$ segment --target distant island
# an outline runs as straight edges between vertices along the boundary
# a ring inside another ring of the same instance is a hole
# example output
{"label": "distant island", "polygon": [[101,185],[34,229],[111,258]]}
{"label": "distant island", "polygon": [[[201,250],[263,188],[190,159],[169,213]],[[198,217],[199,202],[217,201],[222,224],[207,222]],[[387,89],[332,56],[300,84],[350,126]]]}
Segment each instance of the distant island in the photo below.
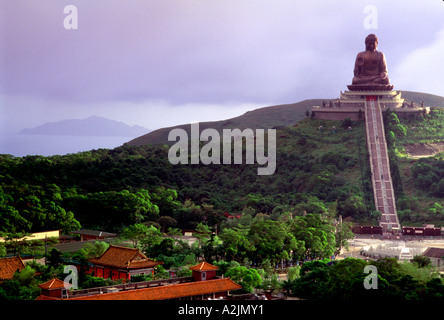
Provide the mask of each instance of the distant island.
{"label": "distant island", "polygon": [[33,128],[20,130],[19,134],[28,135],[50,135],[73,136],[96,136],[135,137],[146,134],[151,131],[138,125],[130,126],[122,122],[108,119],[104,117],[92,116],[85,119],[69,119],[56,122],[49,122]]}

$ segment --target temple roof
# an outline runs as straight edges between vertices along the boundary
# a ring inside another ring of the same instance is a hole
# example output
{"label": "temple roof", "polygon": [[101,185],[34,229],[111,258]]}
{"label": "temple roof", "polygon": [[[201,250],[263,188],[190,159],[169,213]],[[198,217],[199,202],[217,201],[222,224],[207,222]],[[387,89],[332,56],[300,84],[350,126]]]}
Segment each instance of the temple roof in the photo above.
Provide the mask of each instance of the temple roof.
{"label": "temple roof", "polygon": [[55,289],[65,288],[69,289],[71,286],[71,284],[63,281],[56,278],[54,278],[44,283],[38,285],[42,289],[52,290]]}
{"label": "temple roof", "polygon": [[98,265],[118,268],[129,269],[152,268],[163,263],[152,260],[148,258],[141,252],[138,249],[112,245],[110,245],[108,249],[99,257],[94,259],[89,259],[89,262]]}
{"label": "temple roof", "polygon": [[218,270],[219,268],[204,261],[205,262],[202,262],[197,265],[190,267],[190,270],[195,271],[207,271]]}
{"label": "temple roof", "polygon": [[25,266],[21,258],[19,257],[11,257],[7,258],[4,258],[0,259],[0,280],[7,280],[12,279],[13,276],[16,271],[21,271]]}
{"label": "temple roof", "polygon": [[224,279],[217,279],[204,281],[184,283],[180,284],[155,287],[123,291],[86,296],[81,297],[71,298],[68,300],[158,300],[175,299],[185,297],[225,292],[242,288],[237,284],[228,278]]}

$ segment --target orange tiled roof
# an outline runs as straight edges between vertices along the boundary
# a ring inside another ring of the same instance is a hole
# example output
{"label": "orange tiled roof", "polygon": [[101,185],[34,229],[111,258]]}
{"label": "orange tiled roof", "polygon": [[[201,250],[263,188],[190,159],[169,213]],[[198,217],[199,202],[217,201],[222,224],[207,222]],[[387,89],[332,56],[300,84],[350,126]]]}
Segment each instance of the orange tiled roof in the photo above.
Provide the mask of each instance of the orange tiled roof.
{"label": "orange tiled roof", "polygon": [[149,268],[154,267],[163,263],[148,259],[142,252],[141,253],[138,249],[125,247],[120,246],[110,245],[108,249],[99,257],[95,259],[88,259],[92,263],[98,265],[120,268],[129,269]]}
{"label": "orange tiled roof", "polygon": [[25,266],[21,258],[19,257],[12,257],[8,258],[4,258],[0,259],[0,280],[7,280],[12,279],[13,276],[16,271],[21,271]]}
{"label": "orange tiled roof", "polygon": [[205,271],[218,270],[218,267],[215,266],[208,263],[204,261],[195,266],[191,267],[190,266],[190,270],[195,271]]}
{"label": "orange tiled roof", "polygon": [[173,285],[169,285],[150,288],[138,289],[93,295],[80,297],[71,298],[68,300],[161,300],[172,299],[208,294],[225,292],[242,288],[237,284],[228,278],[223,279],[218,279],[203,281],[185,283]]}
{"label": "orange tiled roof", "polygon": [[69,289],[71,285],[70,283],[67,283],[63,281],[56,278],[54,278],[44,283],[40,284],[39,285],[40,288],[45,289],[51,290],[56,289],[65,288]]}

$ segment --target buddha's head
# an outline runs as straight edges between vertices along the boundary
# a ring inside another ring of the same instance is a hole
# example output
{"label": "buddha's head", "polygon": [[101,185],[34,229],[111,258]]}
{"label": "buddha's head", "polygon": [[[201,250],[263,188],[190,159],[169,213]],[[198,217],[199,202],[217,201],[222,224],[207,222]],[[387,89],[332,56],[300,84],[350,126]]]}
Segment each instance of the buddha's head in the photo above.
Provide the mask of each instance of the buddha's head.
{"label": "buddha's head", "polygon": [[377,47],[378,41],[378,40],[377,36],[373,34],[369,34],[365,39],[366,51],[375,51]]}

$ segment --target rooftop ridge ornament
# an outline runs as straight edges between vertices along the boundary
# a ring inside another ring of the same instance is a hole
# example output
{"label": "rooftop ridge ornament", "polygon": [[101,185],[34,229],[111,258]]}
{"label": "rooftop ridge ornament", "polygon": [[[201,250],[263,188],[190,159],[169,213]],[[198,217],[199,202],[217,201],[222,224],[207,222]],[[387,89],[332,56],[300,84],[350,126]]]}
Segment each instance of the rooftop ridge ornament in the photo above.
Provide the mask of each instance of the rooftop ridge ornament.
{"label": "rooftop ridge ornament", "polygon": [[366,51],[358,53],[355,61],[354,70],[354,76],[352,80],[352,84],[347,86],[349,90],[354,91],[391,91],[394,86],[390,85],[390,81],[388,77],[387,66],[385,57],[383,53],[377,50],[378,40],[377,36],[373,34],[369,34],[365,40]]}

